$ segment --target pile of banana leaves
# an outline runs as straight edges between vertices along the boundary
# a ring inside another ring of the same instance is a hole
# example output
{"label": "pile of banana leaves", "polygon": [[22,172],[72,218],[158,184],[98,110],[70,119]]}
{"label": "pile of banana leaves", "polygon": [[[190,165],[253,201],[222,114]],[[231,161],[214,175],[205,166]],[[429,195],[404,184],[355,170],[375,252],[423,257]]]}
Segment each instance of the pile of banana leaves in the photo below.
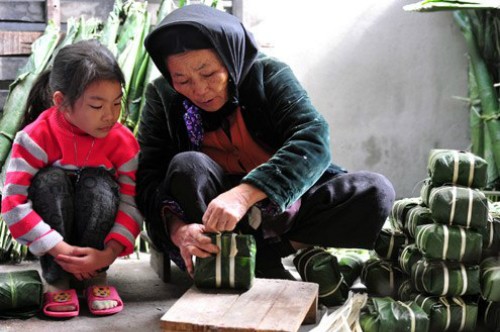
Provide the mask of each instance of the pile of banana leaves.
{"label": "pile of banana leaves", "polygon": [[[113,9],[109,14],[105,22],[93,17],[68,18],[66,30],[64,34],[52,21],[48,23],[42,36],[32,44],[32,52],[26,65],[19,70],[16,80],[9,86],[9,92],[0,121],[0,194],[4,186],[6,170],[14,137],[23,125],[25,114],[27,96],[37,76],[45,70],[51,67],[55,55],[63,47],[81,40],[96,39],[109,48],[116,57],[126,79],[122,111],[120,121],[133,132],[137,132],[138,122],[144,101],[143,95],[147,84],[160,74],[147,54],[143,45],[144,39],[152,27],[152,20],[147,1],[121,0],[115,0]],[[19,244],[12,238],[5,222],[0,217],[0,263],[17,263],[30,256],[26,247]],[[159,7],[154,21],[158,22],[176,7],[174,0],[162,0]],[[217,8],[217,0],[213,0],[206,4]],[[136,249],[144,246],[138,238]],[[179,6],[183,6],[187,1],[178,1]]]}
{"label": "pile of banana leaves", "polygon": [[405,6],[403,10],[420,12],[453,11],[454,20],[464,36],[469,56],[468,83],[469,95],[467,99],[470,108],[471,152],[484,158],[488,163],[488,190],[495,192],[500,191],[500,106],[499,102],[500,82],[500,0],[475,0],[461,1],[427,0]]}

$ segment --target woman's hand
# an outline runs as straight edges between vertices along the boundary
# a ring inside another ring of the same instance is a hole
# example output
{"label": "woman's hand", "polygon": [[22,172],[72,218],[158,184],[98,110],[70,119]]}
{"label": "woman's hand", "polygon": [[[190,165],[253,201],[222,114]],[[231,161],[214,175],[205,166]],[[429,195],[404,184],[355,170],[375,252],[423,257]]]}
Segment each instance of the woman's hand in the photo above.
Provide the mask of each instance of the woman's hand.
{"label": "woman's hand", "polygon": [[241,184],[226,192],[221,194],[210,202],[202,218],[203,223],[205,226],[207,231],[212,232],[232,231],[250,208],[253,205],[257,202],[267,197],[265,193],[258,189],[248,184]]}
{"label": "woman's hand", "polygon": [[193,256],[204,258],[208,257],[219,252],[219,248],[215,244],[211,243],[211,239],[205,235],[205,225],[193,223],[191,224],[187,224],[170,214],[168,221],[169,229],[172,241],[180,250],[181,257],[183,258],[187,271],[192,278],[194,275]]}

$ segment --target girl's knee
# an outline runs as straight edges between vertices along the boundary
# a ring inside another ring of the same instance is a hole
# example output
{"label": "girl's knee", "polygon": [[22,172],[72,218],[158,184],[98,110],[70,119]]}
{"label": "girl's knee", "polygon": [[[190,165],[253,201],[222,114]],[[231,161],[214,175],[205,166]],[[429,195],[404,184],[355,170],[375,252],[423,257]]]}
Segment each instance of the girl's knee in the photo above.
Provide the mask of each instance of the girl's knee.
{"label": "girl's knee", "polygon": [[28,196],[32,199],[52,200],[55,197],[63,197],[69,194],[72,190],[72,185],[70,180],[65,171],[59,168],[53,167],[49,167],[40,170],[34,177],[28,191]]}
{"label": "girl's knee", "polygon": [[37,172],[32,181],[32,185],[36,186],[43,185],[49,185],[61,183],[67,183],[67,176],[64,170],[56,167],[48,167],[42,169],[38,172]]}
{"label": "girl's knee", "polygon": [[77,186],[86,191],[91,190],[96,190],[100,191],[105,190],[110,190],[115,193],[119,187],[117,181],[113,177],[106,169],[102,168],[86,168],[81,171],[79,179]]}

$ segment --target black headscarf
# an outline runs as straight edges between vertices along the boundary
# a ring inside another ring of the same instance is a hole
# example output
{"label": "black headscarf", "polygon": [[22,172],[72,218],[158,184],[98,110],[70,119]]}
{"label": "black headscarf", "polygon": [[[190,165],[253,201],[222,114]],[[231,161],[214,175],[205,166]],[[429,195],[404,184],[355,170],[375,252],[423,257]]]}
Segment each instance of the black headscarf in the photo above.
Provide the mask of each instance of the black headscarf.
{"label": "black headscarf", "polygon": [[238,88],[253,64],[257,56],[258,50],[252,35],[247,31],[239,20],[234,16],[206,5],[187,5],[169,13],[145,39],[145,47],[157,67],[172,86],[172,80],[165,63],[167,56],[191,50],[206,49],[214,49],[219,56],[228,71],[229,76],[228,89],[229,100],[216,112],[206,112],[201,109],[202,125],[206,131],[214,130],[220,127],[223,120],[236,109],[239,103],[238,99],[239,95]]}
{"label": "black headscarf", "polygon": [[173,11],[165,17],[145,39],[145,47],[155,64],[166,79],[170,81],[170,75],[166,67],[165,60],[167,56],[189,50],[194,50],[208,48],[213,48],[219,56],[226,67],[231,81],[236,91],[248,72],[256,58],[258,50],[252,35],[246,30],[237,17],[206,5],[197,5],[188,5]]}

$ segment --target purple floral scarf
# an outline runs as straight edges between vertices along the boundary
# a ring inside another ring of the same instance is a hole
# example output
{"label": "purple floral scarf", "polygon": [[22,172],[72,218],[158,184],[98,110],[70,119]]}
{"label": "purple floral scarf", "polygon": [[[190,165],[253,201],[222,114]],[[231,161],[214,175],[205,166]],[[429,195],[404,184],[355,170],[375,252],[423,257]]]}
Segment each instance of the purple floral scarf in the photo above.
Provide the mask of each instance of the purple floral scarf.
{"label": "purple floral scarf", "polygon": [[204,134],[201,115],[199,109],[193,104],[187,100],[183,100],[183,105],[186,111],[183,117],[186,125],[188,135],[191,142],[196,150],[200,151],[203,140]]}

